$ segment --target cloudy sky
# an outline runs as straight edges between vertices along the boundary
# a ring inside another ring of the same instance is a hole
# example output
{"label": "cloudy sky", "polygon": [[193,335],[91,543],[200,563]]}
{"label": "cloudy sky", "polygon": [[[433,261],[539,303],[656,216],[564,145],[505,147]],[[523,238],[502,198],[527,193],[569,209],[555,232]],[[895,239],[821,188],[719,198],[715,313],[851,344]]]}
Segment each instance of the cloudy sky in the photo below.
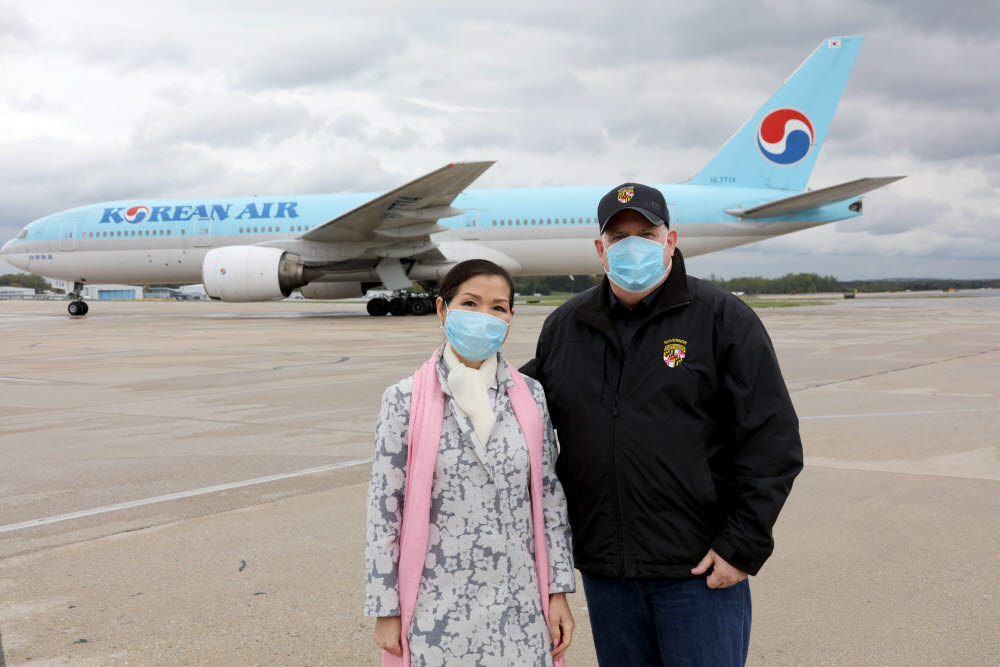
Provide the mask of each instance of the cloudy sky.
{"label": "cloudy sky", "polygon": [[655,183],[679,182],[693,175],[826,36],[859,34],[866,39],[809,184],[814,189],[859,177],[907,174],[909,178],[867,196],[864,217],[690,260],[692,273],[731,276],[813,271],[845,279],[895,276],[1000,278],[1000,3],[975,1],[648,2],[352,2],[261,1],[77,2],[0,0],[0,241],[12,237],[26,222],[64,208],[110,199],[367,191],[391,188],[453,160],[499,160],[477,183],[478,187],[614,184],[630,179]]}

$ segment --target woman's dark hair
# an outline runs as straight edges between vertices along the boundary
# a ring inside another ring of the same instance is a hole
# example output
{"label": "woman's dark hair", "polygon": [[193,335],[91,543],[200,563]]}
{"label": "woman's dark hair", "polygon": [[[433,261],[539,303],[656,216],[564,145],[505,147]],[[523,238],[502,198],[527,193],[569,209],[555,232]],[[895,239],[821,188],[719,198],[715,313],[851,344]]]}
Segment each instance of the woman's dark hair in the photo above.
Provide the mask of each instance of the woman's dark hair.
{"label": "woman's dark hair", "polygon": [[446,304],[450,304],[458,292],[461,285],[468,280],[478,275],[493,275],[502,277],[507,283],[510,289],[509,306],[513,310],[514,300],[514,286],[512,278],[508,271],[500,265],[485,259],[474,259],[461,262],[452,267],[440,283],[439,296],[443,298]]}

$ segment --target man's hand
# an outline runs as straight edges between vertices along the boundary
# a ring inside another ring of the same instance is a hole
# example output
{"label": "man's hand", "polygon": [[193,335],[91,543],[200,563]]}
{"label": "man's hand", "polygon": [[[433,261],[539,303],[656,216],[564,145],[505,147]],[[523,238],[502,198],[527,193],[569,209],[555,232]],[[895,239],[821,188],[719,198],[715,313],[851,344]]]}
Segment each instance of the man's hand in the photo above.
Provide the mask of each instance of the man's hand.
{"label": "man's hand", "polygon": [[376,621],[374,632],[374,641],[381,648],[398,657],[402,657],[401,632],[401,620],[400,616],[393,616],[391,617],[378,617]]}
{"label": "man's hand", "polygon": [[575,624],[564,593],[550,594],[549,607],[549,625],[554,648],[552,652],[553,658],[557,658],[564,654],[570,645]]}
{"label": "man's hand", "polygon": [[727,588],[746,579],[748,574],[733,566],[719,556],[714,550],[710,549],[706,555],[690,572],[695,575],[702,575],[712,567],[712,572],[707,579],[707,586],[711,589]]}

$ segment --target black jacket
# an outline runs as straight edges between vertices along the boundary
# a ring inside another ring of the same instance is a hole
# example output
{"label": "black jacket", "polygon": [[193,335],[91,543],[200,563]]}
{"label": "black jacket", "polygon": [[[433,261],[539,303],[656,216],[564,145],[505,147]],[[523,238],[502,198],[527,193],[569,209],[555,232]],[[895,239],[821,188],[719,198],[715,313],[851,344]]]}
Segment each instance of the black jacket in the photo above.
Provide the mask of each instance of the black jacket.
{"label": "black jacket", "polygon": [[686,578],[711,547],[730,564],[755,575],[773,550],[772,527],[803,463],[797,420],[768,335],[753,310],[727,291],[686,275],[682,255],[675,251],[671,273],[658,293],[647,318],[637,328],[627,349],[621,349],[610,311],[608,281],[571,299],[545,319],[535,357],[520,371],[542,382],[561,448],[556,468],[568,499],[576,566],[589,575],[622,578]]}

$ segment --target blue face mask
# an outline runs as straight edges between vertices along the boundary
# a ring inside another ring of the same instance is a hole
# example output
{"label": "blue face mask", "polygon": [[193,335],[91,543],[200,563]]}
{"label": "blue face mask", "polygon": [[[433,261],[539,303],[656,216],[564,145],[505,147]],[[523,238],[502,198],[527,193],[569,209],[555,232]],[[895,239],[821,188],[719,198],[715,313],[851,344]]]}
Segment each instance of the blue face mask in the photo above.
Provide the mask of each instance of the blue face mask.
{"label": "blue face mask", "polygon": [[508,323],[494,316],[480,312],[460,310],[451,311],[445,306],[447,314],[444,328],[448,341],[459,355],[467,360],[475,362],[482,361],[500,350],[508,330]]}
{"label": "blue face mask", "polygon": [[614,243],[606,251],[609,269],[607,273],[613,283],[627,292],[636,293],[647,291],[663,279],[668,272],[663,262],[664,244],[637,236],[631,236]]}

